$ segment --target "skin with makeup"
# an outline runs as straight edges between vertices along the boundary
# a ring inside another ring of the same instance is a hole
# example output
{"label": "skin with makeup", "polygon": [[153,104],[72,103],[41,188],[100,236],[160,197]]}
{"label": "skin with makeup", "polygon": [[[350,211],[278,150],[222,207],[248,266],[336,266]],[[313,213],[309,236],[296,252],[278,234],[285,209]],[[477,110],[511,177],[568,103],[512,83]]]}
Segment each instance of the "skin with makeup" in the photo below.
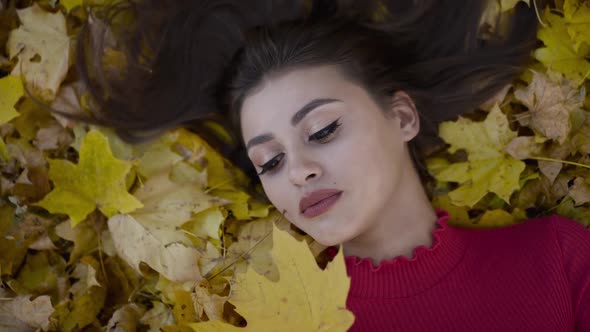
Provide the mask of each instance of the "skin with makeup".
{"label": "skin with makeup", "polygon": [[[412,250],[419,245],[431,246],[437,216],[422,186],[409,154],[407,143],[415,137],[419,130],[419,117],[412,99],[401,90],[392,97],[391,110],[382,110],[364,88],[346,78],[337,67],[328,65],[293,70],[268,79],[253,93],[245,99],[241,113],[242,135],[247,147],[249,158],[256,167],[264,190],[272,204],[284,213],[285,217],[320,243],[329,246],[343,244],[344,254],[371,258],[376,266],[382,260],[401,255],[411,258]],[[308,215],[300,208],[300,201],[326,189],[328,197],[319,196],[310,203],[323,204],[315,215]]]}

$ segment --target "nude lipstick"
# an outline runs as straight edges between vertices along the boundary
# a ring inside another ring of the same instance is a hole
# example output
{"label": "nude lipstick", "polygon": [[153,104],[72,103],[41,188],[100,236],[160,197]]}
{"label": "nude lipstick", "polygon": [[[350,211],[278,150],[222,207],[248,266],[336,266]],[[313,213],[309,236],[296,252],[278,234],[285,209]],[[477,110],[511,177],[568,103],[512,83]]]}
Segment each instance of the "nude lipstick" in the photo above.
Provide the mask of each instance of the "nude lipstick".
{"label": "nude lipstick", "polygon": [[312,192],[301,200],[299,205],[300,209],[300,213],[307,218],[313,218],[317,216],[322,214],[327,211],[338,201],[341,196],[342,192],[341,190],[331,189],[323,189]]}

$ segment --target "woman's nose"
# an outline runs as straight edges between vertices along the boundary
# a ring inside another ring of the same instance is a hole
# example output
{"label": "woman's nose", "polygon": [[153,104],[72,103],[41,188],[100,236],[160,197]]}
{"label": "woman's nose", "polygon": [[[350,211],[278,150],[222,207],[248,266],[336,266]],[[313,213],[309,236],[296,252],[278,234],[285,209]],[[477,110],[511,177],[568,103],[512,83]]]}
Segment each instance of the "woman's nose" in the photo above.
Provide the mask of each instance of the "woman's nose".
{"label": "woman's nose", "polygon": [[322,173],[322,169],[317,162],[310,160],[300,160],[291,160],[291,164],[289,166],[289,180],[294,184],[298,186],[302,186],[311,180],[320,177]]}

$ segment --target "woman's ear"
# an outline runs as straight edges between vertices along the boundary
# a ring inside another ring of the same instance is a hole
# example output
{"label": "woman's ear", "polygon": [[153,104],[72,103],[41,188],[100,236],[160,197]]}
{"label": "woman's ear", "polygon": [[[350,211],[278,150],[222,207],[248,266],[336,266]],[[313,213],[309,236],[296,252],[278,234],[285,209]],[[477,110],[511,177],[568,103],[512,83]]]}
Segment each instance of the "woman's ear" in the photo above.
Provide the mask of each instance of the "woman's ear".
{"label": "woman's ear", "polygon": [[399,118],[400,132],[404,141],[407,142],[413,139],[418,133],[420,129],[420,115],[411,97],[405,91],[396,91],[392,97],[391,112]]}

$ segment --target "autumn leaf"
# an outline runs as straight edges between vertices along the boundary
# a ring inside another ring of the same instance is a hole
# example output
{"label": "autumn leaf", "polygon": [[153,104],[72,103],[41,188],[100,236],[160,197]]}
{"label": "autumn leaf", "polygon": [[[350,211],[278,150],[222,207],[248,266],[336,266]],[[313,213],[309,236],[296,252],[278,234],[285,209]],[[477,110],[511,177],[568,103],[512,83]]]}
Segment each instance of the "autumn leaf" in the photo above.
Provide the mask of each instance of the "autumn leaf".
{"label": "autumn leaf", "polygon": [[448,212],[451,217],[449,223],[460,226],[471,225],[471,222],[466,207],[462,206],[457,206],[452,203],[450,197],[447,195],[435,196],[432,203],[434,207],[442,209]]}
{"label": "autumn leaf", "polygon": [[439,181],[458,182],[461,186],[448,194],[454,205],[472,207],[489,192],[495,193],[501,197],[504,201],[508,202],[512,193],[519,188],[519,176],[525,167],[524,163],[509,156],[503,149],[518,134],[509,129],[508,120],[497,105],[488,115],[484,122],[474,122],[461,116],[456,122],[444,122],[440,124],[440,137],[450,144],[449,152],[453,153],[460,149],[464,149],[468,154],[468,161],[452,164],[434,175]]}
{"label": "autumn leaf", "polygon": [[206,314],[209,320],[223,320],[223,310],[229,296],[223,296],[210,292],[211,285],[209,283],[206,279],[202,279],[200,283],[196,285],[193,297],[193,303],[197,316],[200,317],[204,313]]}
{"label": "autumn leaf", "polygon": [[40,129],[48,127],[49,125],[58,124],[56,120],[45,110],[38,106],[35,101],[29,98],[25,98],[19,105],[19,116],[12,121],[12,122],[22,137],[30,141],[34,139]]}
{"label": "autumn leaf", "polygon": [[61,12],[53,13],[46,12],[35,3],[31,6],[17,11],[19,18],[22,24],[19,28],[12,31],[6,46],[10,58],[17,56],[19,60],[11,74],[18,77],[24,74],[25,80],[35,88],[38,96],[46,100],[53,100],[61,83],[65,78],[69,65],[69,48],[70,40],[67,35],[66,22],[65,18]]}
{"label": "autumn leaf", "polygon": [[17,279],[18,284],[14,283],[12,287],[28,294],[53,294],[57,289],[59,280],[65,269],[65,261],[53,251],[42,251],[35,254],[29,254],[23,267]]}
{"label": "autumn leaf", "polygon": [[138,172],[142,175],[148,178],[159,173],[170,170],[170,167],[183,160],[181,156],[171,150],[170,144],[165,143],[161,140],[140,145],[134,147],[135,154],[139,156],[138,168]]}
{"label": "autumn leaf", "polygon": [[273,282],[249,268],[245,273],[238,273],[233,281],[229,302],[236,306],[236,311],[249,322],[244,329],[217,320],[190,324],[194,331],[204,332],[209,331],[279,331],[283,332],[294,331],[344,331],[352,325],[355,316],[344,307],[351,279],[346,274],[342,249],[323,272],[317,265],[305,242],[299,242],[273,224],[273,244],[272,255],[281,276],[277,282]]}
{"label": "autumn leaf", "polygon": [[55,311],[53,317],[59,321],[59,331],[67,332],[74,331],[78,331],[98,320],[96,319],[104,304],[106,296],[106,288],[94,286],[88,289],[88,291],[75,298],[71,301],[64,301],[55,306]]}
{"label": "autumn leaf", "polygon": [[0,138],[0,157],[1,161],[6,162],[8,162],[12,160],[12,156],[11,156],[3,139]]}
{"label": "autumn leaf", "polygon": [[215,199],[207,194],[200,188],[199,183],[185,181],[181,183],[174,182],[170,179],[169,172],[165,171],[146,180],[142,186],[134,192],[134,196],[143,203],[143,207],[132,212],[134,216],[140,217],[144,220],[149,219],[157,223],[166,224],[173,227],[179,226],[192,219],[192,215],[206,210],[213,206]]}
{"label": "autumn leaf", "polygon": [[82,0],[60,0],[59,3],[65,7],[68,12],[72,9],[78,6],[82,5]]}
{"label": "autumn leaf", "polygon": [[[16,319],[32,327],[45,330],[48,330],[50,323],[49,319],[54,311],[50,297],[46,295],[39,296],[32,300],[30,299],[31,295],[20,295],[15,298],[7,301],[4,299],[0,301],[0,312],[6,312],[12,315],[13,319]],[[4,324],[0,322],[0,331],[9,331],[3,329]]]}
{"label": "autumn leaf", "polygon": [[[204,213],[215,209],[216,199],[204,193],[199,177],[193,181],[182,178],[183,182],[179,183],[172,181],[169,174],[173,167],[169,165],[164,171],[147,179],[141,187],[134,192],[135,197],[142,202],[143,207],[128,215],[118,215],[111,218],[108,222],[110,232],[118,254],[137,270],[140,262],[144,262],[167,278],[174,281],[197,280],[201,278],[198,266],[199,254],[189,236],[201,236],[206,239],[209,234],[219,239],[218,233],[219,225],[224,218],[217,219],[212,215],[210,219]],[[191,223],[190,232],[185,233],[180,229],[186,222]]]}
{"label": "autumn leaf", "polygon": [[564,17],[567,22],[567,31],[575,44],[574,49],[578,52],[584,43],[590,47],[590,7],[587,1],[573,0],[565,0],[564,5]]}
{"label": "autumn leaf", "polygon": [[160,327],[161,328],[168,325],[174,325],[175,321],[172,312],[170,308],[161,302],[157,301],[152,302],[153,307],[144,314],[140,319],[140,323],[150,326],[150,331],[160,331]]}
{"label": "autumn leaf", "polygon": [[139,324],[139,319],[145,314],[145,309],[134,303],[130,303],[123,306],[115,311],[112,316],[108,323],[106,328],[106,332],[127,332],[136,331]]}
{"label": "autumn leaf", "polygon": [[21,80],[19,77],[9,75],[0,79],[0,91],[3,91],[0,95],[0,124],[3,124],[11,120],[19,115],[14,106],[18,100],[22,97],[24,91]]}
{"label": "autumn leaf", "polygon": [[568,195],[574,200],[576,206],[578,206],[588,202],[590,202],[590,185],[587,180],[581,177],[576,177],[573,185],[569,191]]}
{"label": "autumn leaf", "polygon": [[567,22],[564,18],[551,12],[549,8],[546,8],[542,19],[548,23],[548,24],[538,30],[538,38],[542,40],[545,46],[534,51],[534,56],[549,69],[562,73],[580,85],[583,78],[587,76],[590,71],[590,61],[587,59],[590,54],[590,45],[586,44],[580,44],[578,49],[575,48],[576,43],[569,38]]}
{"label": "autumn leaf", "polygon": [[525,88],[518,89],[514,93],[515,98],[527,106],[529,111],[515,116],[523,126],[527,126],[542,134],[547,138],[556,140],[562,145],[568,137],[572,128],[572,124],[570,120],[571,114],[575,112],[582,112],[582,107],[585,96],[584,91],[571,86],[567,81],[558,84],[553,82],[545,75],[539,72],[532,70],[533,76],[532,82]]}
{"label": "autumn leaf", "polygon": [[[272,281],[277,281],[279,278],[279,272],[276,265],[272,259],[271,250],[273,246],[272,239],[268,234],[273,230],[274,220],[276,220],[279,214],[275,211],[269,217],[249,222],[245,225],[241,227],[237,235],[238,240],[229,246],[226,260],[232,263],[236,267],[236,272],[245,272],[248,267]],[[250,249],[256,246],[256,251]]]}
{"label": "autumn leaf", "polygon": [[73,262],[82,256],[91,252],[98,248],[98,239],[96,233],[90,224],[86,222],[86,220],[80,223],[75,227],[71,227],[71,220],[67,220],[57,225],[54,229],[56,234],[63,239],[73,242],[74,246],[70,253],[69,262]]}
{"label": "autumn leaf", "polygon": [[515,223],[515,218],[508,212],[502,209],[496,209],[494,210],[489,210],[484,213],[481,217],[477,225],[477,228],[494,228],[503,227],[511,225]]}
{"label": "autumn leaf", "polygon": [[522,160],[530,158],[538,155],[541,153],[543,146],[535,141],[535,137],[531,136],[520,136],[516,137],[507,144],[504,150],[511,155],[514,159]]}
{"label": "autumn leaf", "polygon": [[220,238],[222,234],[221,227],[222,224],[225,220],[228,214],[223,208],[215,207],[211,207],[211,208],[193,215],[192,220],[182,225],[182,229],[187,231],[191,236],[195,244],[205,247],[207,243],[218,245],[220,245]]}
{"label": "autumn leaf", "polygon": [[590,112],[584,112],[584,117],[580,126],[573,136],[571,140],[572,144],[579,153],[583,155],[590,155]]}
{"label": "autumn leaf", "polygon": [[208,183],[209,187],[220,190],[235,191],[236,187],[244,184],[248,182],[246,175],[240,170],[232,166],[202,138],[192,133],[185,129],[177,129],[166,134],[163,139],[168,142],[171,142],[172,150],[182,156],[189,164],[193,165],[200,171],[207,169]]}
{"label": "autumn leaf", "polygon": [[176,281],[199,280],[201,277],[198,264],[199,252],[191,246],[190,241],[185,234],[172,228],[158,229],[161,225],[148,221],[139,220],[130,215],[118,214],[108,220],[108,224],[118,255],[139,272],[139,263],[144,262],[167,278]]}
{"label": "autumn leaf", "polygon": [[563,202],[558,205],[556,211],[557,214],[561,215],[574,220],[581,221],[586,227],[590,227],[590,208],[582,206],[575,207],[574,202],[570,199],[564,199]]}
{"label": "autumn leaf", "polygon": [[113,157],[106,138],[97,131],[91,131],[85,137],[81,148],[79,161],[77,165],[65,160],[49,159],[50,166],[49,175],[56,187],[42,200],[34,204],[43,207],[53,213],[64,213],[69,215],[72,221],[72,227],[79,223],[92,211],[97,208],[108,217],[112,216],[118,212],[127,213],[143,206],[141,202],[127,192],[125,180],[132,165],[128,162],[118,160]]}
{"label": "autumn leaf", "polygon": [[552,183],[560,173],[563,167],[561,160],[565,160],[571,153],[573,149],[569,141],[567,141],[562,145],[555,143],[549,146],[544,149],[544,156],[551,159],[556,161],[542,160],[538,160],[539,169],[550,181]]}

